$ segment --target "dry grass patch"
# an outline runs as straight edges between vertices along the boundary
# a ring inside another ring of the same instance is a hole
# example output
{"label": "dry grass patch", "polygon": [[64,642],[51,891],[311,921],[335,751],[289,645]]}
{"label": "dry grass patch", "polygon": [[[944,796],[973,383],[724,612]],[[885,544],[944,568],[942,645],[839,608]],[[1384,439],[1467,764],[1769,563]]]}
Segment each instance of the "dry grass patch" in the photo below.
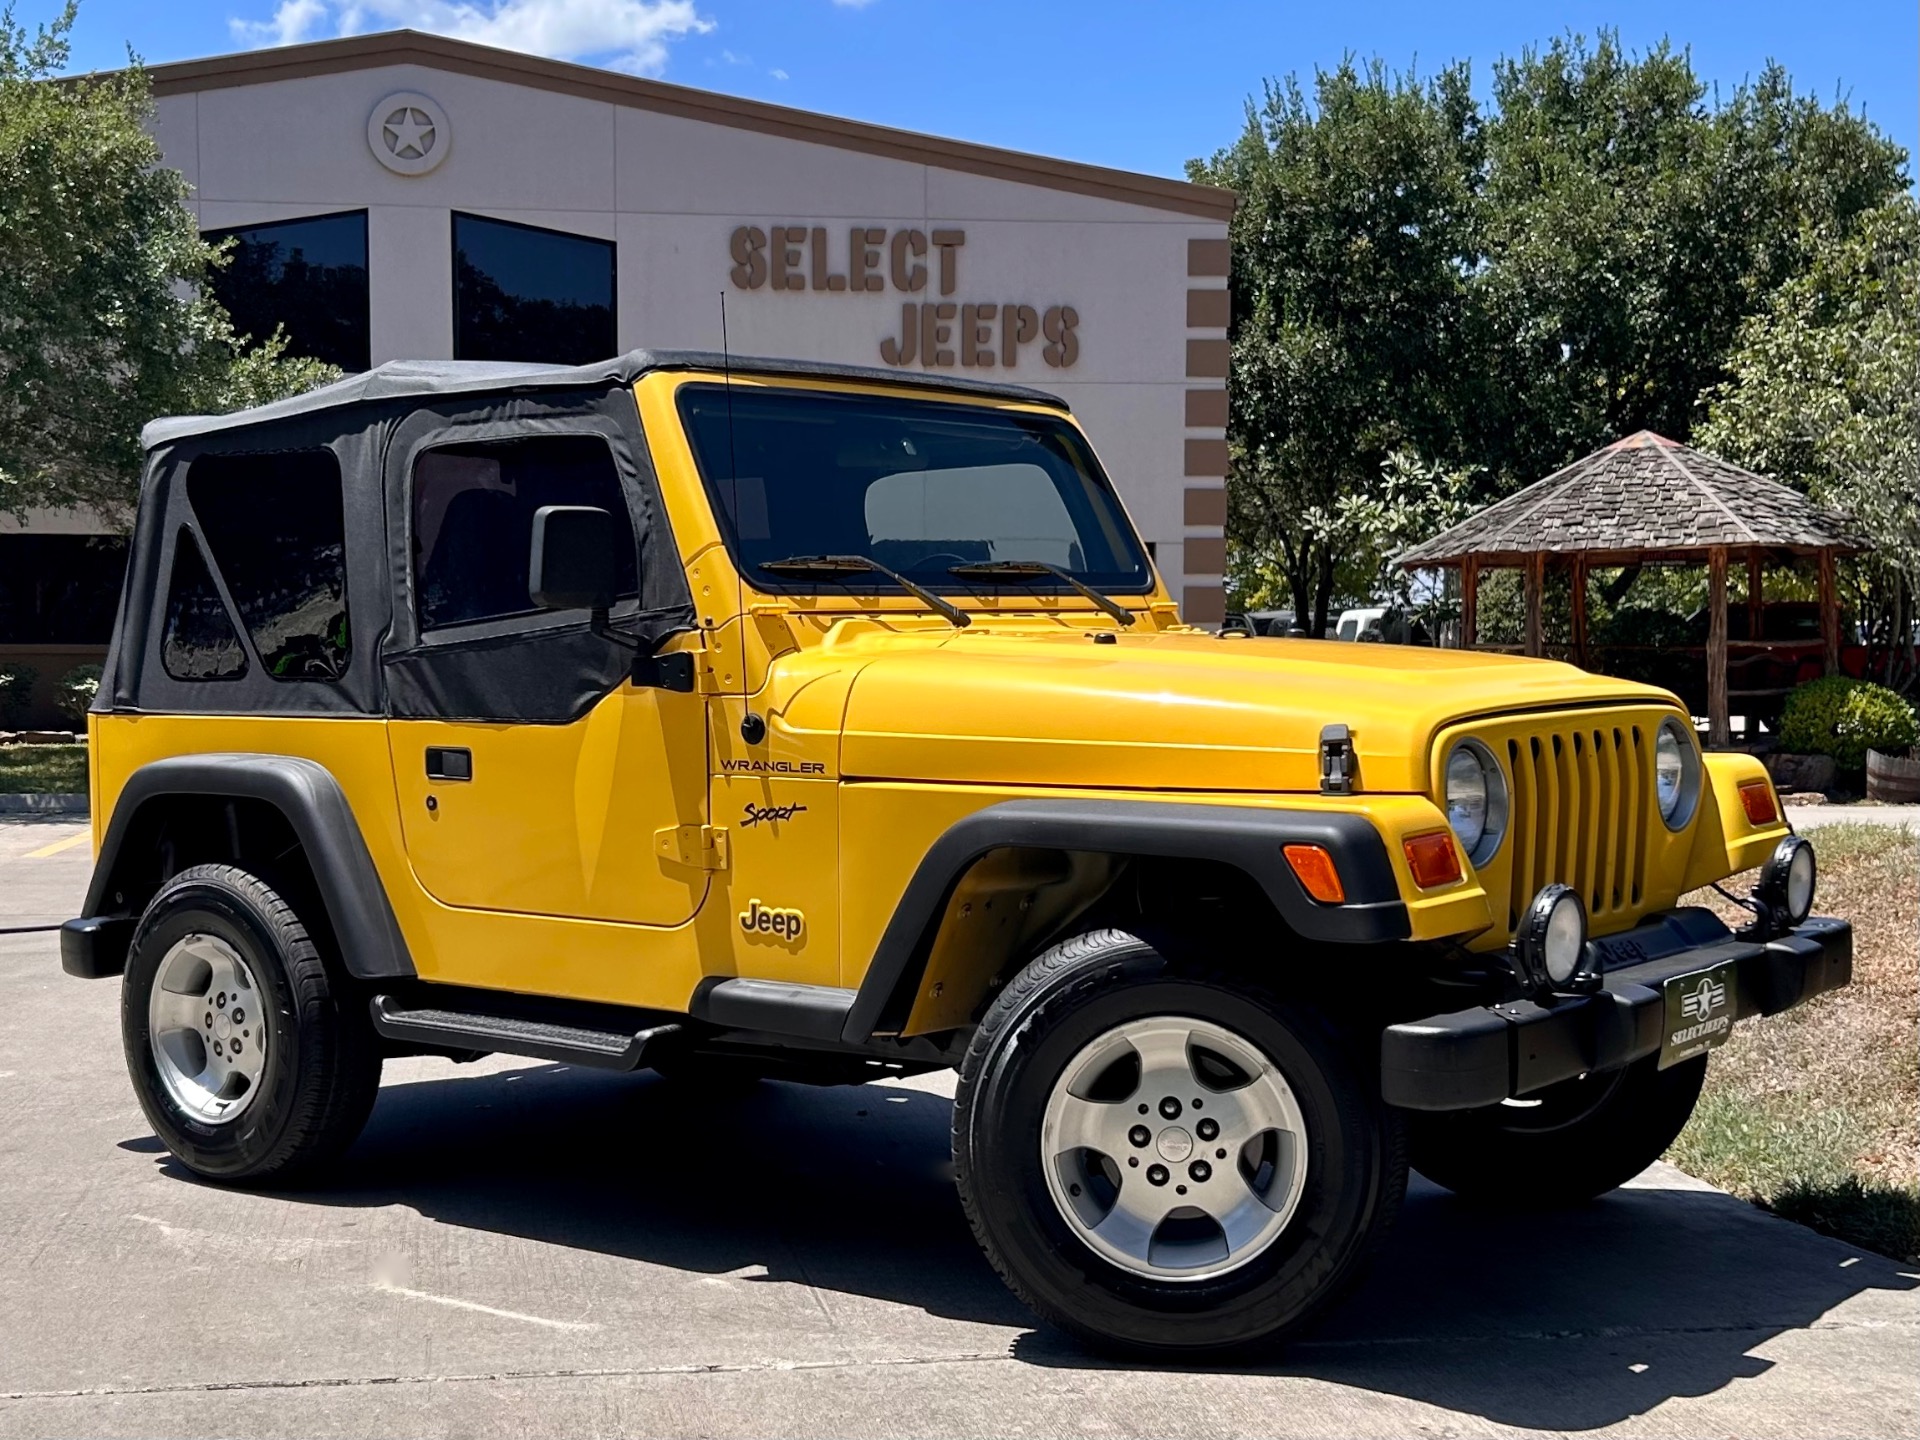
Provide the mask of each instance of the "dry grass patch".
{"label": "dry grass patch", "polygon": [[[1920,841],[1905,828],[1841,824],[1810,832],[1821,865],[1816,911],[1850,919],[1855,927],[1854,983],[1780,1016],[1744,1023],[1714,1055],[1700,1105],[1668,1157],[1692,1174],[1837,1238],[1905,1260],[1920,1259],[1920,1055],[1915,1044],[1920,1021]],[[1745,914],[1710,890],[1686,897],[1686,903],[1708,904],[1734,925]],[[1726,888],[1744,894],[1753,877],[1741,876]]]}

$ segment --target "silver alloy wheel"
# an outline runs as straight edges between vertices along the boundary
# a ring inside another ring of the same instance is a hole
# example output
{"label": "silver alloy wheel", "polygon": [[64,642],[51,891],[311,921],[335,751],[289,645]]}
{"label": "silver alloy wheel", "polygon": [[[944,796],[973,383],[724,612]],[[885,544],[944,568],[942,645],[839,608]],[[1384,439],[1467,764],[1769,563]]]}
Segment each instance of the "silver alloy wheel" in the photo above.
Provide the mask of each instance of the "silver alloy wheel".
{"label": "silver alloy wheel", "polygon": [[245,1112],[259,1089],[271,1040],[267,1001],[247,963],[228,942],[210,934],[192,933],[175,942],[160,962],[149,999],[149,1039],[159,1077],[171,1098],[193,1119],[210,1124],[229,1123]]}
{"label": "silver alloy wheel", "polygon": [[1250,1041],[1216,1024],[1195,1018],[1158,1015],[1121,1024],[1082,1048],[1056,1081],[1041,1122],[1042,1163],[1052,1198],[1069,1226],[1098,1254],[1127,1271],[1158,1281],[1202,1280],[1223,1275],[1256,1258],[1282,1233],[1299,1203],[1309,1163],[1304,1118],[1294,1092],[1269,1059]]}

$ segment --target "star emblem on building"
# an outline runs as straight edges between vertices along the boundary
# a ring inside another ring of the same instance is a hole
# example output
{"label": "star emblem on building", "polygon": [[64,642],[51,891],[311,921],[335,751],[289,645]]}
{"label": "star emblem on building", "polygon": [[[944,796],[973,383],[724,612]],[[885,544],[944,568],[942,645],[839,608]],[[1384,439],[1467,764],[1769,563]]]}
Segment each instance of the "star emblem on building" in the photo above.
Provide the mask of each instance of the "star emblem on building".
{"label": "star emblem on building", "polygon": [[430,117],[421,111],[409,106],[401,106],[388,115],[383,123],[383,136],[391,152],[400,159],[411,160],[422,159],[430,152],[436,140],[436,128]]}

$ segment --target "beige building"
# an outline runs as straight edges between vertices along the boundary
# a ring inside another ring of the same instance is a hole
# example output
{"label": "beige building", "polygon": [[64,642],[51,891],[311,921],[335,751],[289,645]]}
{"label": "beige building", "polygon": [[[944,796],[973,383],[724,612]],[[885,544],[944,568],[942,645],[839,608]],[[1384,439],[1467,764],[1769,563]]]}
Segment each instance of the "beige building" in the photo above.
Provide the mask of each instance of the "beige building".
{"label": "beige building", "polygon": [[[218,287],[244,330],[284,325],[297,348],[354,369],[400,357],[582,361],[637,347],[720,349],[723,327],[733,352],[921,369],[1036,384],[1074,405],[1189,619],[1217,623],[1222,606],[1230,192],[867,125],[415,33],[395,32],[152,67],[157,135],[167,161],[185,173],[202,230],[236,238],[235,260]],[[66,667],[101,653],[117,587],[116,550],[87,516],[39,515],[0,531],[0,666],[18,660],[42,670],[42,694]]]}

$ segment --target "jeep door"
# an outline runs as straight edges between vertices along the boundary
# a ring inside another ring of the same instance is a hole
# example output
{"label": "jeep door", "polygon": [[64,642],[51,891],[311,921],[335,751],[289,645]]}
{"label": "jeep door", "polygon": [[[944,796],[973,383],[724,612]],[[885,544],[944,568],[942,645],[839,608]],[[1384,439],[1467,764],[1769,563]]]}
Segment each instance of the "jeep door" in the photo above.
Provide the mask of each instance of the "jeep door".
{"label": "jeep door", "polygon": [[591,632],[585,612],[541,612],[528,599],[532,515],[545,504],[599,506],[624,523],[629,542],[612,623],[645,636],[642,527],[657,522],[636,417],[602,414],[543,417],[535,427],[503,420],[403,426],[389,450],[390,525],[399,595],[387,674],[393,712],[388,734],[407,852],[420,885],[443,905],[648,926],[679,926],[695,913],[707,892],[707,872],[660,858],[658,836],[706,822],[706,706],[697,694],[629,681],[633,653]]}

